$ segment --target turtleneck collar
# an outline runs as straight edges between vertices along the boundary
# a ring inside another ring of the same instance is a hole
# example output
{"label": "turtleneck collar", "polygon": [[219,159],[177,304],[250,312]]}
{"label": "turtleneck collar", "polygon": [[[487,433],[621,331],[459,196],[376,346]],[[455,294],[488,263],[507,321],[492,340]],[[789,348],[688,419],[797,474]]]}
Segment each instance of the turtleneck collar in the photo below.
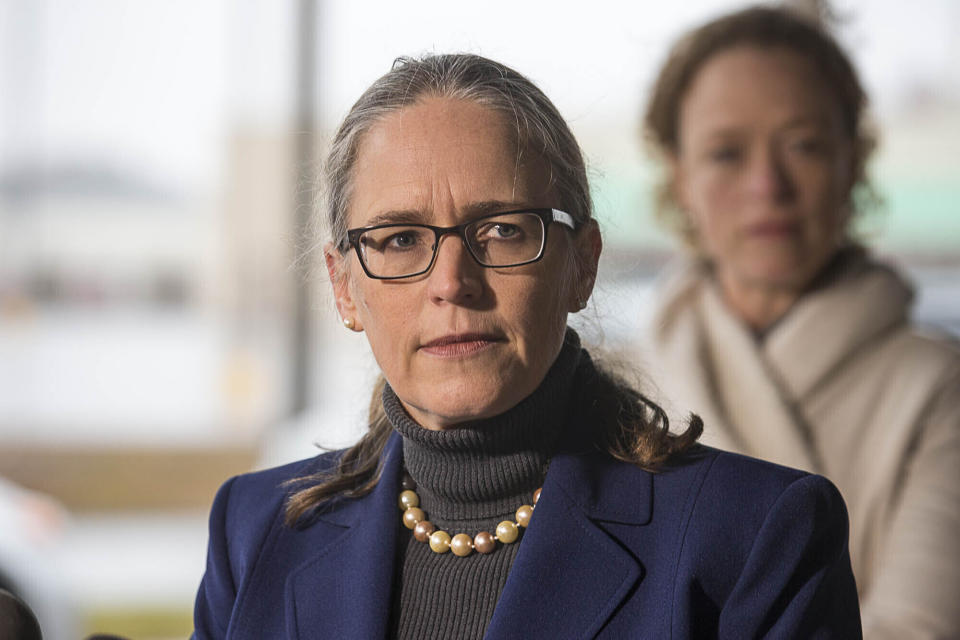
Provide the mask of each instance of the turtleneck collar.
{"label": "turtleneck collar", "polygon": [[537,389],[517,405],[501,415],[445,431],[433,431],[423,428],[411,418],[390,386],[385,384],[382,398],[386,415],[403,440],[404,466],[416,483],[422,504],[433,522],[490,518],[513,512],[542,483],[550,456],[563,428],[575,373],[581,358],[580,340],[576,333],[568,329],[560,353]]}

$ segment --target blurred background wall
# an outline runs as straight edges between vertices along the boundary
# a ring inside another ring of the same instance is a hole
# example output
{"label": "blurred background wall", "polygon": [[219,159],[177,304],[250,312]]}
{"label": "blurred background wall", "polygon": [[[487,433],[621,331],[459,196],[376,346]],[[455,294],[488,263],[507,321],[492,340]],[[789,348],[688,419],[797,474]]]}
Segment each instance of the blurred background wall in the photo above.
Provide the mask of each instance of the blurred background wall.
{"label": "blurred background wall", "polygon": [[[630,341],[642,321],[651,278],[668,257],[673,243],[652,223],[650,191],[658,174],[639,144],[638,122],[646,92],[670,42],[688,27],[744,3],[731,1],[558,3],[554,2],[410,3],[303,0],[0,0],[0,476],[13,484],[0,485],[0,582],[16,583],[61,638],[99,630],[145,638],[182,637],[189,631],[193,595],[203,570],[206,512],[216,487],[232,473],[308,455],[320,444],[337,447],[357,438],[374,367],[360,337],[338,327],[305,227],[314,208],[316,164],[333,129],[360,92],[401,54],[468,50],[502,60],[536,80],[569,120],[587,155],[606,248],[598,294],[582,330],[611,349]],[[886,203],[865,219],[863,233],[880,251],[906,266],[920,287],[918,314],[925,321],[960,333],[960,53],[960,5],[952,0],[843,0],[835,3],[839,36],[858,64],[873,101],[882,146],[870,170]]]}

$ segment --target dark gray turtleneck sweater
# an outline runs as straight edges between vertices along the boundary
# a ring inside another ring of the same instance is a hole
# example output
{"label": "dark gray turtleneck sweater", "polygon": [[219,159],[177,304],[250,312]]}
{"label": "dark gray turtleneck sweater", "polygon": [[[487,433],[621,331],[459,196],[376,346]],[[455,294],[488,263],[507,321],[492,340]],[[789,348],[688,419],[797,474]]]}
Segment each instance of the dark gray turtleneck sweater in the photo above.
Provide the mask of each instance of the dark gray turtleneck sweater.
{"label": "dark gray turtleneck sweater", "polygon": [[[472,537],[480,531],[493,532],[500,520],[513,520],[518,506],[531,503],[533,492],[542,485],[550,455],[563,427],[574,375],[580,359],[579,339],[569,331],[559,356],[536,391],[511,410],[494,418],[442,432],[426,430],[411,419],[389,385],[382,394],[386,414],[403,440],[404,464],[417,486],[422,509],[435,526],[453,535],[464,532]],[[523,538],[512,544],[498,544],[493,553],[458,557],[450,553],[436,554],[401,525],[399,508],[396,517],[401,532],[398,544],[397,570],[391,613],[391,636],[397,638],[483,638]]]}

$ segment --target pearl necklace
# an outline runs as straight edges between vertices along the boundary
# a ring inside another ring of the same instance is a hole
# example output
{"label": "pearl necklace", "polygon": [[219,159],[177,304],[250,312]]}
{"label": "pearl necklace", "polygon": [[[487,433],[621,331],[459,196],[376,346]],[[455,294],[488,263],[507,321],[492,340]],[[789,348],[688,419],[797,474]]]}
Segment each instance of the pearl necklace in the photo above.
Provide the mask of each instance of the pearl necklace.
{"label": "pearl necklace", "polygon": [[409,529],[413,530],[413,535],[416,540],[429,544],[432,551],[441,554],[452,551],[454,555],[461,557],[469,556],[474,550],[482,554],[488,554],[495,550],[497,541],[503,544],[515,543],[519,536],[519,528],[528,526],[542,488],[538,488],[533,495],[532,505],[523,505],[518,508],[515,515],[515,521],[508,520],[500,521],[495,530],[495,535],[483,530],[472,538],[467,534],[461,533],[451,536],[448,532],[438,529],[427,519],[424,511],[419,508],[419,497],[415,490],[416,486],[412,478],[405,472],[402,481],[403,489],[399,495],[398,504],[403,513],[402,522]]}

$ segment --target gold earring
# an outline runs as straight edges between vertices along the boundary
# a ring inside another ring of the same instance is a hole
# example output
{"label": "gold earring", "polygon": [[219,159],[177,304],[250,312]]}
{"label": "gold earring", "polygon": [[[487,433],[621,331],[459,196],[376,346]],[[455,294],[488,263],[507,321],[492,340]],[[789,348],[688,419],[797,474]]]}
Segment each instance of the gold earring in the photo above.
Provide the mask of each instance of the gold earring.
{"label": "gold earring", "polygon": [[353,330],[355,326],[355,322],[354,319],[350,318],[343,318],[342,322],[345,328],[350,329],[348,330]]}

